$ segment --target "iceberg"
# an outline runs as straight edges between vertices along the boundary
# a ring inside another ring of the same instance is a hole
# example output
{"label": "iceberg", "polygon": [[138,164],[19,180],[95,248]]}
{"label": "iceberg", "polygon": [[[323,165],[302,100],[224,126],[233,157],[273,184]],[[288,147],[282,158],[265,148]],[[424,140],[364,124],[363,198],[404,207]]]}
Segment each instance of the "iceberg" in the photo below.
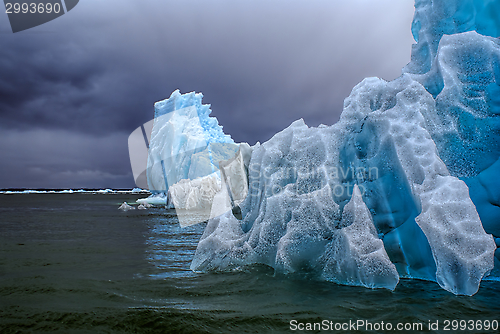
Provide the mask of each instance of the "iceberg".
{"label": "iceberg", "polygon": [[188,93],[183,95],[177,90],[171,94],[171,98],[155,103],[155,116],[150,137],[150,142],[148,154],[147,179],[149,190],[153,193],[167,193],[170,185],[173,185],[183,180],[192,180],[200,177],[204,177],[217,171],[219,161],[231,158],[239,148],[230,137],[224,134],[216,118],[210,117],[210,106],[201,104],[203,94]]}
{"label": "iceberg", "polygon": [[[203,95],[194,93],[182,94],[176,89],[168,99],[155,103],[155,117],[152,122],[148,122],[146,127],[152,127],[148,138],[149,144],[146,174],[148,187],[152,194],[149,198],[137,200],[141,204],[164,205],[175,209],[181,226],[186,227],[212,218],[232,209],[240,209],[236,206],[246,197],[248,190],[247,168],[252,150],[247,143],[235,144],[231,137],[224,133],[216,118],[210,117],[210,106],[201,104]],[[137,162],[131,155],[131,162]],[[140,128],[134,132],[140,132]]]}
{"label": "iceberg", "polygon": [[[357,85],[345,100],[340,120],[331,126],[308,127],[301,118],[263,144],[248,147],[239,175],[244,168],[247,183],[238,180],[236,188],[245,189],[246,196],[237,200],[240,218],[226,199],[232,190],[217,162],[230,159],[242,148],[225,135],[215,119],[208,118],[208,107],[201,107],[201,94],[173,92],[171,98],[155,105],[155,123],[151,138],[148,183],[165,194],[165,188],[177,207],[189,208],[211,207],[208,223],[197,247],[191,266],[194,271],[230,270],[252,264],[265,264],[282,273],[306,272],[336,283],[394,290],[401,278],[417,278],[436,282],[444,289],[458,295],[473,295],[478,291],[481,280],[500,278],[500,136],[500,1],[444,0],[418,0],[415,5],[415,14],[411,29],[416,42],[412,49],[412,57],[399,78],[389,82],[378,78],[367,78]],[[160,119],[167,111],[171,114],[167,120]],[[223,145],[235,145],[233,151]]]}
{"label": "iceberg", "polygon": [[119,207],[118,209],[124,211],[132,210],[136,208],[131,206],[126,202],[123,202]]}

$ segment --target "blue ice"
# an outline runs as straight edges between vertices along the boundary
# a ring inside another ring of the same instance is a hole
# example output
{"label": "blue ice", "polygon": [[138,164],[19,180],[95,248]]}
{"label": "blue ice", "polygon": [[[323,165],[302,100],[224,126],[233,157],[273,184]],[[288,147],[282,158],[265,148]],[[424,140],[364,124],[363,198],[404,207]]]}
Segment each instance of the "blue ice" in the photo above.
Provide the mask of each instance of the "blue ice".
{"label": "blue ice", "polygon": [[[289,273],[306,271],[326,280],[343,284],[394,289],[400,278],[417,278],[433,281],[454,294],[471,295],[477,292],[482,279],[500,277],[500,132],[500,1],[454,0],[416,0],[412,33],[417,43],[412,47],[412,59],[399,78],[389,82],[378,78],[367,78],[357,85],[346,99],[340,121],[331,126],[309,127],[299,119],[265,143],[253,145],[248,166],[248,195],[240,205],[243,219],[239,220],[229,211],[210,220],[198,245],[191,267],[194,271],[228,270],[255,263],[267,264],[279,272]],[[156,118],[166,111],[195,104],[203,130],[210,133],[207,142],[232,142],[222,131],[215,119],[208,118],[208,109],[201,108],[201,100],[193,93],[182,95],[174,92],[173,97],[156,105]],[[166,133],[158,132],[158,141],[164,140]]]}

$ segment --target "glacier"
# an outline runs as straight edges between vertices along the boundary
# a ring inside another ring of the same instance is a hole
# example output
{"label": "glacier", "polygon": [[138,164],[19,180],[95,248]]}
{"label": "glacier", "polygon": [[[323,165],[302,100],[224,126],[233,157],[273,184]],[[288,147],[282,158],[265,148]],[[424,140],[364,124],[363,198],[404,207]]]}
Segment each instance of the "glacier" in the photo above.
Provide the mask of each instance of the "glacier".
{"label": "glacier", "polygon": [[[415,40],[410,63],[403,69],[400,77],[392,81],[369,77],[357,85],[345,100],[340,120],[331,126],[309,127],[300,119],[261,145],[235,144],[201,103],[201,94],[174,92],[170,98],[155,105],[155,125],[152,132],[148,176],[148,182],[157,194],[175,202],[179,209],[211,207],[207,225],[196,250],[191,266],[195,272],[230,270],[253,264],[266,264],[281,273],[308,272],[319,278],[337,283],[394,290],[401,278],[417,278],[436,282],[444,289],[458,295],[473,295],[478,291],[481,279],[500,279],[500,119],[500,1],[446,0],[417,0],[411,29]],[[241,220],[230,209],[217,162],[229,159],[244,146],[246,183],[240,181],[238,187],[246,189],[247,195],[238,201]]]}

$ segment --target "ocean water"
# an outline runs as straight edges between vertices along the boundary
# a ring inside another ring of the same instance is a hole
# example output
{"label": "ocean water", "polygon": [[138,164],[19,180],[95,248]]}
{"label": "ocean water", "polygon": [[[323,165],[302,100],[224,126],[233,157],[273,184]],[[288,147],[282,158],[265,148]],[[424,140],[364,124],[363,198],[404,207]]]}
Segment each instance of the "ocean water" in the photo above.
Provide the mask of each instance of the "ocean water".
{"label": "ocean water", "polygon": [[275,275],[272,269],[265,266],[254,266],[227,273],[194,273],[188,269],[205,224],[199,224],[186,228],[180,228],[174,211],[161,208],[123,212],[116,209],[123,201],[133,202],[145,195],[129,194],[76,194],[0,194],[0,333],[312,333],[375,333],[398,332],[395,327],[401,323],[408,333],[499,333],[500,329],[493,329],[500,319],[500,282],[484,282],[477,294],[471,297],[455,296],[443,290],[436,283],[413,280],[402,280],[394,291],[343,286],[317,280],[306,275]]}

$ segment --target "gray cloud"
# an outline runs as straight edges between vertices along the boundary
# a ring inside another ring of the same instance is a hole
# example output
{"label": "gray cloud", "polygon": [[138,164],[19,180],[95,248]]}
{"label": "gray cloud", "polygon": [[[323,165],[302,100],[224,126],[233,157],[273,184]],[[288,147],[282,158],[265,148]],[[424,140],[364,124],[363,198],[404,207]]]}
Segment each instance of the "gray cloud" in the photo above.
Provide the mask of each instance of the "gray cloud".
{"label": "gray cloud", "polygon": [[110,188],[133,187],[133,182],[127,147],[127,136],[119,133],[114,133],[104,136],[89,136],[64,130],[50,130],[39,129],[25,131],[5,130],[0,133],[0,152],[2,152],[2,162],[0,166],[0,178],[3,184],[3,188],[47,188],[47,183],[53,188]]}
{"label": "gray cloud", "polygon": [[[152,118],[154,102],[168,97],[173,90],[204,92],[204,102],[212,104],[213,114],[236,141],[263,142],[301,116],[309,125],[332,124],[339,118],[344,98],[363,77],[378,76],[387,79],[394,79],[409,60],[412,41],[410,30],[413,3],[409,0],[352,0],[270,1],[256,0],[116,1],[89,0],[81,2],[70,13],[37,28],[13,34],[3,20],[0,26],[0,136],[10,135],[9,145],[2,145],[0,169],[7,171],[0,176],[0,187],[133,187],[126,147],[128,133]],[[31,156],[30,167],[15,168],[16,164],[27,167],[26,156]],[[95,147],[105,137],[106,145]],[[40,132],[51,141],[43,142]]]}

